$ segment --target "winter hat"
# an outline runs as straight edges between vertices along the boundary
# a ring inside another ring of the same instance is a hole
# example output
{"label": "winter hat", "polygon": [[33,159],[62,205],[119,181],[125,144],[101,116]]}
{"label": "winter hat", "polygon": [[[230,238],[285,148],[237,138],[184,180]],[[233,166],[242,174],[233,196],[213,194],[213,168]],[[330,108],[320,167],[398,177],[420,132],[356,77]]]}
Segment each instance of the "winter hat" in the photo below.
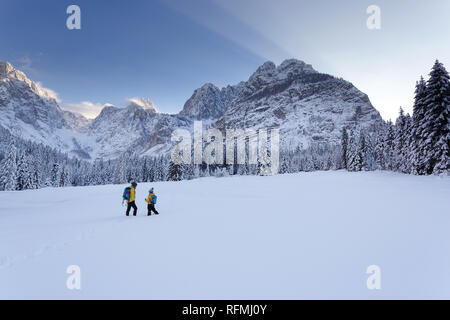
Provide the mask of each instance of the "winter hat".
{"label": "winter hat", "polygon": [[134,188],[135,186],[136,188],[137,184],[136,182],[132,182],[131,184]]}
{"label": "winter hat", "polygon": [[155,188],[151,188],[149,191],[149,193],[153,193],[154,189]]}

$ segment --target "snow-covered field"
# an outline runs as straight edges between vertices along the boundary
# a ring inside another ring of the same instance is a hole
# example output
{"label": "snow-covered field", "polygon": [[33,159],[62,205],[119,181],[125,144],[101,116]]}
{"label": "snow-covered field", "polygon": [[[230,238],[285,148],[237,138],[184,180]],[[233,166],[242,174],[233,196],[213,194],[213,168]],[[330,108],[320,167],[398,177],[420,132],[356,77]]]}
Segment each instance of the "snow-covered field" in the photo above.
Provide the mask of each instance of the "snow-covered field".
{"label": "snow-covered field", "polygon": [[[73,299],[83,298],[194,299],[290,299],[313,298],[450,298],[450,178],[420,177],[382,172],[351,173],[339,171],[304,173],[266,177],[249,176],[224,178],[205,178],[191,181],[139,184],[137,191],[138,217],[126,217],[120,201],[124,185],[65,188],[18,192],[0,192],[0,298],[50,298]],[[150,186],[154,186],[158,197],[159,216],[147,217],[144,199]],[[78,265],[81,269],[81,290],[69,290],[66,286],[68,265]],[[378,265],[381,269],[381,290],[369,290],[366,286],[368,265]]]}

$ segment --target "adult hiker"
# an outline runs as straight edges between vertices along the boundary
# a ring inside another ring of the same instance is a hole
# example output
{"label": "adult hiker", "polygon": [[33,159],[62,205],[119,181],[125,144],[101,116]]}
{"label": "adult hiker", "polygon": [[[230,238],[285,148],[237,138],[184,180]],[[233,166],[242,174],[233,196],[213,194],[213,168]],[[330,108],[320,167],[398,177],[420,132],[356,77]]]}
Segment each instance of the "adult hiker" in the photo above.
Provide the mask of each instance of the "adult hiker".
{"label": "adult hiker", "polygon": [[125,188],[123,195],[123,200],[127,200],[127,205],[126,216],[129,216],[130,209],[132,208],[134,209],[133,213],[133,217],[137,215],[137,207],[135,203],[135,195],[137,184],[136,182],[132,182],[130,186]]}
{"label": "adult hiker", "polygon": [[148,216],[150,216],[152,211],[157,215],[160,213],[155,209],[155,205],[157,200],[157,197],[154,192],[154,188],[152,188],[149,190],[149,194],[148,196],[145,200],[148,204],[147,209],[148,207]]}

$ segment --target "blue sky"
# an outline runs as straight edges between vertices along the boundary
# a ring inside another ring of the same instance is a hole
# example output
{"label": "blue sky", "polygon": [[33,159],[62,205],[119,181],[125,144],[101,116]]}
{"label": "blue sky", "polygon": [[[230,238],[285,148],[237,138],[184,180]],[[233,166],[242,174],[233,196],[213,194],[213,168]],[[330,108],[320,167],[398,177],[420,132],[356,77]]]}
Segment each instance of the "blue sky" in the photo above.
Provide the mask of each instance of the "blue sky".
{"label": "blue sky", "polygon": [[[345,78],[369,95],[372,102],[385,119],[394,118],[400,105],[410,112],[415,82],[421,75],[427,76],[436,57],[450,69],[450,23],[448,17],[450,1],[394,0],[373,1],[357,0],[338,1],[264,0],[117,0],[101,1],[71,0],[0,0],[0,60],[6,60],[26,72],[30,78],[57,92],[63,106],[92,116],[106,103],[125,106],[127,99],[135,97],[149,97],[162,112],[178,112],[195,89],[209,81],[220,87],[247,79],[254,70],[267,59],[279,63],[288,58],[297,58],[313,65],[316,70]],[[81,7],[82,30],[67,30],[66,25],[66,9],[72,3]],[[366,26],[366,8],[373,3],[381,8],[381,30],[369,30]]]}

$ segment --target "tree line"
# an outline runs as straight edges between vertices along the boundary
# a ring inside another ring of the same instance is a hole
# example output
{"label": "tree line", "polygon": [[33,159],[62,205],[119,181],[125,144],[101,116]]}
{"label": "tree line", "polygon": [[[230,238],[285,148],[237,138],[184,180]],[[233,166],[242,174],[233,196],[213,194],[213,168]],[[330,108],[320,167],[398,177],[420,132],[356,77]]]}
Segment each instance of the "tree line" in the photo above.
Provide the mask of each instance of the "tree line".
{"label": "tree line", "polygon": [[371,167],[369,158],[376,160],[376,169],[387,170],[419,175],[442,174],[448,174],[450,170],[450,158],[449,154],[450,144],[449,122],[450,114],[450,94],[449,75],[442,63],[436,61],[431,71],[429,79],[426,83],[422,77],[416,84],[412,117],[401,109],[394,125],[391,121],[386,122],[377,130],[374,143],[373,137],[368,137],[362,132],[355,133],[344,128],[341,140],[341,149],[343,168],[353,171],[366,170]]}

